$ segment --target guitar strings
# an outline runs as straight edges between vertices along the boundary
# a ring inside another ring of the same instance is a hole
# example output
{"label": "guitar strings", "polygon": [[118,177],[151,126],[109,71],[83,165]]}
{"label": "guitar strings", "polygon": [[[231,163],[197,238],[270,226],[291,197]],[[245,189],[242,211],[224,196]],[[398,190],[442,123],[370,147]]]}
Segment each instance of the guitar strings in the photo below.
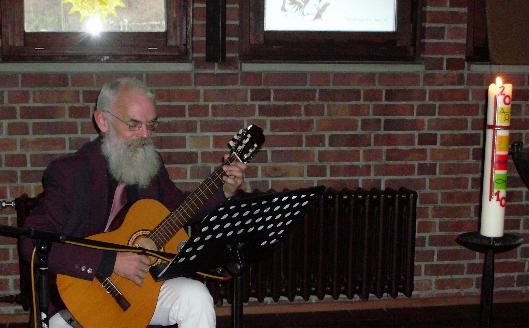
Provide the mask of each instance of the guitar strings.
{"label": "guitar strings", "polygon": [[[214,171],[199,187],[186,198],[181,206],[176,210],[169,214],[166,220],[162,221],[158,226],[154,228],[149,237],[160,248],[168,242],[174,235],[178,231],[182,228],[203,204],[200,194],[207,197],[213,195],[220,187],[223,181],[224,172],[221,165],[214,170]],[[223,164],[224,165],[228,165],[238,158],[233,152]],[[199,201],[201,205],[197,205],[197,201]]]}

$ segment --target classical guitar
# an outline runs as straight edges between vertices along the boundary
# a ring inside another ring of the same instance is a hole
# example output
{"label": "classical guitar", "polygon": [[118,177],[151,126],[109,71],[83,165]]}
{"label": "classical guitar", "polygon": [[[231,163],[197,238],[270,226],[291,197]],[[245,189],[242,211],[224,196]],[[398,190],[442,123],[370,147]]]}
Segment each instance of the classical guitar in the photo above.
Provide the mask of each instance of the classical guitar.
{"label": "classical guitar", "polygon": [[[94,279],[90,281],[63,275],[57,275],[57,286],[62,299],[69,310],[77,321],[85,328],[98,327],[146,327],[154,312],[160,288],[163,282],[154,280],[151,275],[147,275],[142,286],[138,286],[131,281],[114,273],[109,277],[102,280]],[[136,202],[129,208],[121,226],[116,230],[91,236],[87,239],[129,246],[138,246],[149,249],[176,252],[180,243],[187,240],[188,236],[183,227],[198,210],[203,203],[222,187],[223,183],[222,177],[224,173],[220,165],[209,177],[200,184],[196,190],[189,194],[178,208],[172,212],[159,202],[151,199],[143,199]],[[263,130],[255,125],[251,125],[245,129],[239,131],[229,143],[230,155],[224,164],[240,161],[246,163],[254,156],[264,142]]]}

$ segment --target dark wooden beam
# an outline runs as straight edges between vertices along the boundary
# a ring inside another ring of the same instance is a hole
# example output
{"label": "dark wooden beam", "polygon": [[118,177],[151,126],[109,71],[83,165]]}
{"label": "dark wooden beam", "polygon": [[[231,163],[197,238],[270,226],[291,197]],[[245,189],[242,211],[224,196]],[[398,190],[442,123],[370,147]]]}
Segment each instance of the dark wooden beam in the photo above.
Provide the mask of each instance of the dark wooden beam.
{"label": "dark wooden beam", "polygon": [[206,61],[211,62],[224,62],[226,59],[226,0],[207,0],[206,5]]}

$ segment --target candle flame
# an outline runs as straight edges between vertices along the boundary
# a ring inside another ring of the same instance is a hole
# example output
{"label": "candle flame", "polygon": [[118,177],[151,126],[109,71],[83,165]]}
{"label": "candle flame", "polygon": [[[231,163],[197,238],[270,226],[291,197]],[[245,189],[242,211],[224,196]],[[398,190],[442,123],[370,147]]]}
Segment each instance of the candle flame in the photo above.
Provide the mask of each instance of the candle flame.
{"label": "candle flame", "polygon": [[501,77],[498,76],[496,79],[496,84],[498,87],[502,86],[503,83]]}

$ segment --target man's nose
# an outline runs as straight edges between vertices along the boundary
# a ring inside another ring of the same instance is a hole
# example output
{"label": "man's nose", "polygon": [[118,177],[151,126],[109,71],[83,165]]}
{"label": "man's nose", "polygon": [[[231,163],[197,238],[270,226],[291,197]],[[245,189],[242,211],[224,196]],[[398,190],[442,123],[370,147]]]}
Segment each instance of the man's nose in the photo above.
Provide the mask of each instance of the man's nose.
{"label": "man's nose", "polygon": [[139,136],[144,138],[146,137],[150,137],[151,135],[151,131],[146,128],[148,127],[144,124],[143,123],[141,127],[137,132]]}

